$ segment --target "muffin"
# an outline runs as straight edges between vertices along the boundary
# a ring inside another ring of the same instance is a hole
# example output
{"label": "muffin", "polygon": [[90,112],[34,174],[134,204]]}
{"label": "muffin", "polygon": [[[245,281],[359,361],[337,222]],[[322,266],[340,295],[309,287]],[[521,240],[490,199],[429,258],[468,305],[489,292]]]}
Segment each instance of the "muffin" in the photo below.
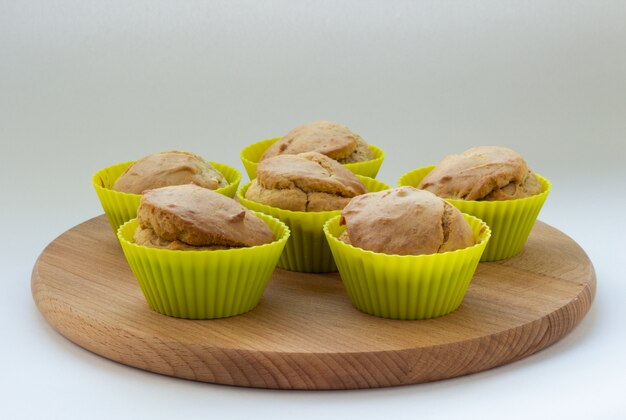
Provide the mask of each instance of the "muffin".
{"label": "muffin", "polygon": [[430,192],[416,189],[412,187],[400,187],[394,189],[361,195],[352,199],[344,209],[341,215],[340,225],[348,227],[340,237],[343,241],[359,248],[379,253],[402,255],[415,255],[439,253],[457,250],[474,245],[474,235],[472,229],[459,210]]}
{"label": "muffin", "polygon": [[511,149],[500,147],[475,147],[461,154],[448,156],[438,165],[415,169],[403,175],[399,181],[399,186],[411,186],[430,191],[443,198],[463,213],[470,214],[486,222],[491,228],[492,236],[480,261],[497,261],[513,257],[521,252],[551,188],[550,181],[531,171],[522,157]]}
{"label": "muffin", "polygon": [[99,170],[92,177],[92,184],[96,192],[109,222],[115,232],[125,222],[136,217],[137,211],[140,201],[142,192],[151,189],[172,185],[195,184],[215,191],[229,197],[234,197],[241,179],[241,173],[234,168],[218,162],[206,162],[194,154],[185,152],[172,151],[151,155],[139,160],[120,163]]}
{"label": "muffin", "polygon": [[148,304],[154,311],[170,316],[193,319],[213,319],[241,314],[254,308],[259,302],[271,275],[289,237],[289,230],[285,224],[268,215],[249,211],[234,200],[208,189],[191,184],[167,187],[146,191],[141,200],[138,217],[125,223],[118,229],[117,234],[125,256]]}
{"label": "muffin", "polygon": [[352,199],[340,215],[328,220],[324,226],[324,231],[344,285],[353,306],[362,312],[386,318],[411,320],[438,317],[456,310],[461,304],[485,247],[489,241],[490,230],[486,223],[472,216],[462,214],[452,206],[429,192],[409,187],[402,187],[394,189],[362,195]]}
{"label": "muffin", "polygon": [[248,175],[251,180],[255,178],[259,162],[265,159],[279,155],[288,154],[296,154],[304,152],[315,151],[326,155],[338,161],[355,174],[375,179],[384,159],[384,151],[372,144],[368,144],[357,134],[352,132],[347,128],[341,125],[327,121],[319,121],[304,125],[293,130],[282,138],[278,137],[264,140],[250,144],[241,151],[240,157]]}
{"label": "muffin", "polygon": [[278,263],[278,267],[292,271],[305,272],[333,272],[337,269],[323,231],[323,225],[329,219],[338,215],[351,198],[368,192],[389,189],[388,185],[367,177],[355,175],[333,159],[316,152],[308,152],[295,155],[280,155],[262,161],[258,167],[258,177],[241,188],[237,193],[237,198],[247,208],[276,217],[288,225],[291,231],[291,236]]}
{"label": "muffin", "polygon": [[307,212],[339,210],[344,208],[351,198],[369,192],[362,181],[350,171],[334,160],[322,154],[315,152],[308,152],[295,155],[287,154],[277,156],[261,161],[257,170],[257,177],[246,191],[246,198],[253,201],[286,210]]}
{"label": "muffin", "polygon": [[260,161],[276,156],[286,154],[297,154],[305,152],[316,152],[321,153],[343,164],[366,161],[374,158],[373,153],[366,142],[356,133],[344,126],[330,121],[316,121],[295,128],[269,147],[261,156]]}
{"label": "muffin", "polygon": [[151,247],[182,250],[209,250],[256,246],[269,243],[274,240],[272,232],[267,225],[250,211],[232,199],[202,187],[192,184],[165,187],[146,191],[142,198],[137,212],[138,228],[134,235],[135,243]]}
{"label": "muffin", "polygon": [[418,188],[430,191],[440,197],[453,199],[474,200],[509,200],[532,196],[540,193],[542,189],[541,183],[535,175],[528,167],[522,156],[509,148],[490,146],[483,146],[469,149],[461,154],[448,155],[419,183]]}
{"label": "muffin", "polygon": [[119,192],[135,194],[143,194],[144,191],[173,185],[194,184],[204,188],[214,190],[226,186],[227,182],[223,175],[210,164],[196,154],[179,151],[168,151],[150,155],[136,161],[113,183],[112,189]]}

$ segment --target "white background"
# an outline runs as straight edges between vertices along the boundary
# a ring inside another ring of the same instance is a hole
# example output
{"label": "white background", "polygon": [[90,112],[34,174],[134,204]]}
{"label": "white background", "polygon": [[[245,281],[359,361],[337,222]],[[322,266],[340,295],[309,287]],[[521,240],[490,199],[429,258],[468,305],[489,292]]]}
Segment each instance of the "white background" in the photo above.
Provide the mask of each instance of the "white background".
{"label": "white background", "polygon": [[[624,241],[626,126],[626,2],[622,1],[168,1],[0,1],[0,232],[4,235],[0,245],[0,418],[204,418],[317,418],[626,418],[626,355]],[[102,212],[89,180],[93,172],[111,164],[174,148],[192,151],[242,169],[238,151],[250,142],[281,135],[298,124],[324,118],[344,123],[388,153],[378,178],[391,183],[410,169],[439,161],[444,155],[476,145],[506,145],[523,153],[532,168],[552,180],[553,189],[539,218],[569,234],[587,251],[597,271],[598,293],[590,313],[572,333],[552,347],[516,363],[470,376],[428,384],[387,389],[341,392],[293,392],[246,389],[190,382],[148,373],[111,362],[79,348],[56,333],[37,311],[30,293],[30,273],[36,258],[50,240],[75,225]]]}

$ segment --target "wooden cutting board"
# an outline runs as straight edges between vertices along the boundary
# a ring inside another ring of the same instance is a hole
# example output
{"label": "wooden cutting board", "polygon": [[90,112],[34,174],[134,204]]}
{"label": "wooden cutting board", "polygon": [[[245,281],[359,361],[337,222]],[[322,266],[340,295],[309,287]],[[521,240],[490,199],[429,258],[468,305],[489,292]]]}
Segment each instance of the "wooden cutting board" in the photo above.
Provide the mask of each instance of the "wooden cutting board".
{"label": "wooden cutting board", "polygon": [[276,270],[258,307],[247,314],[225,319],[199,321],[170,318],[150,310],[127,264],[117,240],[103,215],[74,227],[53,241],[39,257],[32,274],[32,292],[39,310],[56,330],[73,342],[95,353],[127,365],[166,375],[206,382],[252,387],[290,389],[343,389],[384,387],[439,380],[481,371],[526,357],[554,343],[574,328],[586,314],[594,298],[596,285],[594,269],[585,252],[568,236],[538,221],[523,252],[509,261],[480,264],[461,308],[448,316],[425,321],[397,321],[381,319],[361,313],[351,306],[338,274],[303,274]]}

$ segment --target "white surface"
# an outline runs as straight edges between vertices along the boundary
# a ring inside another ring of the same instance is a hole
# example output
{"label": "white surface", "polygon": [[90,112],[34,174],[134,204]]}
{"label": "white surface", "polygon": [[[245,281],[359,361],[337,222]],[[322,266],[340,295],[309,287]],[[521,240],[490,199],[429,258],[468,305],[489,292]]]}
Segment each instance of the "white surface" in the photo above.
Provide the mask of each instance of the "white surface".
{"label": "white surface", "polygon": [[[626,418],[626,332],[623,309],[626,289],[623,271],[625,226],[623,222],[626,138],[626,4],[622,1],[395,1],[301,1],[137,2],[58,1],[34,2],[0,0],[0,176],[2,180],[0,270],[3,285],[0,297],[0,418],[100,419],[117,418],[348,418]],[[343,122],[388,152],[379,177],[393,184],[404,171],[438,161],[443,155],[481,144],[509,145],[524,154],[532,167],[553,181],[554,188],[539,218],[569,234],[589,253],[597,271],[598,293],[590,313],[572,333],[552,347],[516,363],[474,375],[435,383],[387,389],[343,392],[287,392],[235,388],[173,379],[122,366],[83,350],[57,334],[38,313],[30,294],[30,272],[37,256],[59,233],[102,212],[88,179],[98,168],[169,148],[189,150],[242,169],[238,151],[251,142],[282,134],[295,125],[322,118]]]}

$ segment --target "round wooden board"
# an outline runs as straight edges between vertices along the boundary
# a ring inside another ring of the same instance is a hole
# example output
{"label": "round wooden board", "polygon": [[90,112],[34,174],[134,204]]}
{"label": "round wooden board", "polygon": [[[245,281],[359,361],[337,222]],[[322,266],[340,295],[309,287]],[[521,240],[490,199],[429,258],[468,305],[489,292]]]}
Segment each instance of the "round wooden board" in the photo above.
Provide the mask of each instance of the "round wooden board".
{"label": "round wooden board", "polygon": [[425,321],[397,321],[381,319],[361,313],[351,306],[338,274],[304,274],[276,270],[258,307],[244,315],[225,319],[198,321],[169,318],[150,310],[126,262],[120,247],[106,219],[100,216],[77,226],[58,237],[42,253],[33,269],[32,290],[37,307],[52,326],[71,341],[93,352],[121,363],[157,373],[199,381],[251,387],[290,389],[345,389],[383,387],[432,381],[481,371],[526,357],[552,344],[572,330],[586,314],[593,300],[596,282],[593,266],[584,251],[570,237],[547,225],[537,221],[523,253],[507,261],[480,264],[461,308],[448,316]]}

